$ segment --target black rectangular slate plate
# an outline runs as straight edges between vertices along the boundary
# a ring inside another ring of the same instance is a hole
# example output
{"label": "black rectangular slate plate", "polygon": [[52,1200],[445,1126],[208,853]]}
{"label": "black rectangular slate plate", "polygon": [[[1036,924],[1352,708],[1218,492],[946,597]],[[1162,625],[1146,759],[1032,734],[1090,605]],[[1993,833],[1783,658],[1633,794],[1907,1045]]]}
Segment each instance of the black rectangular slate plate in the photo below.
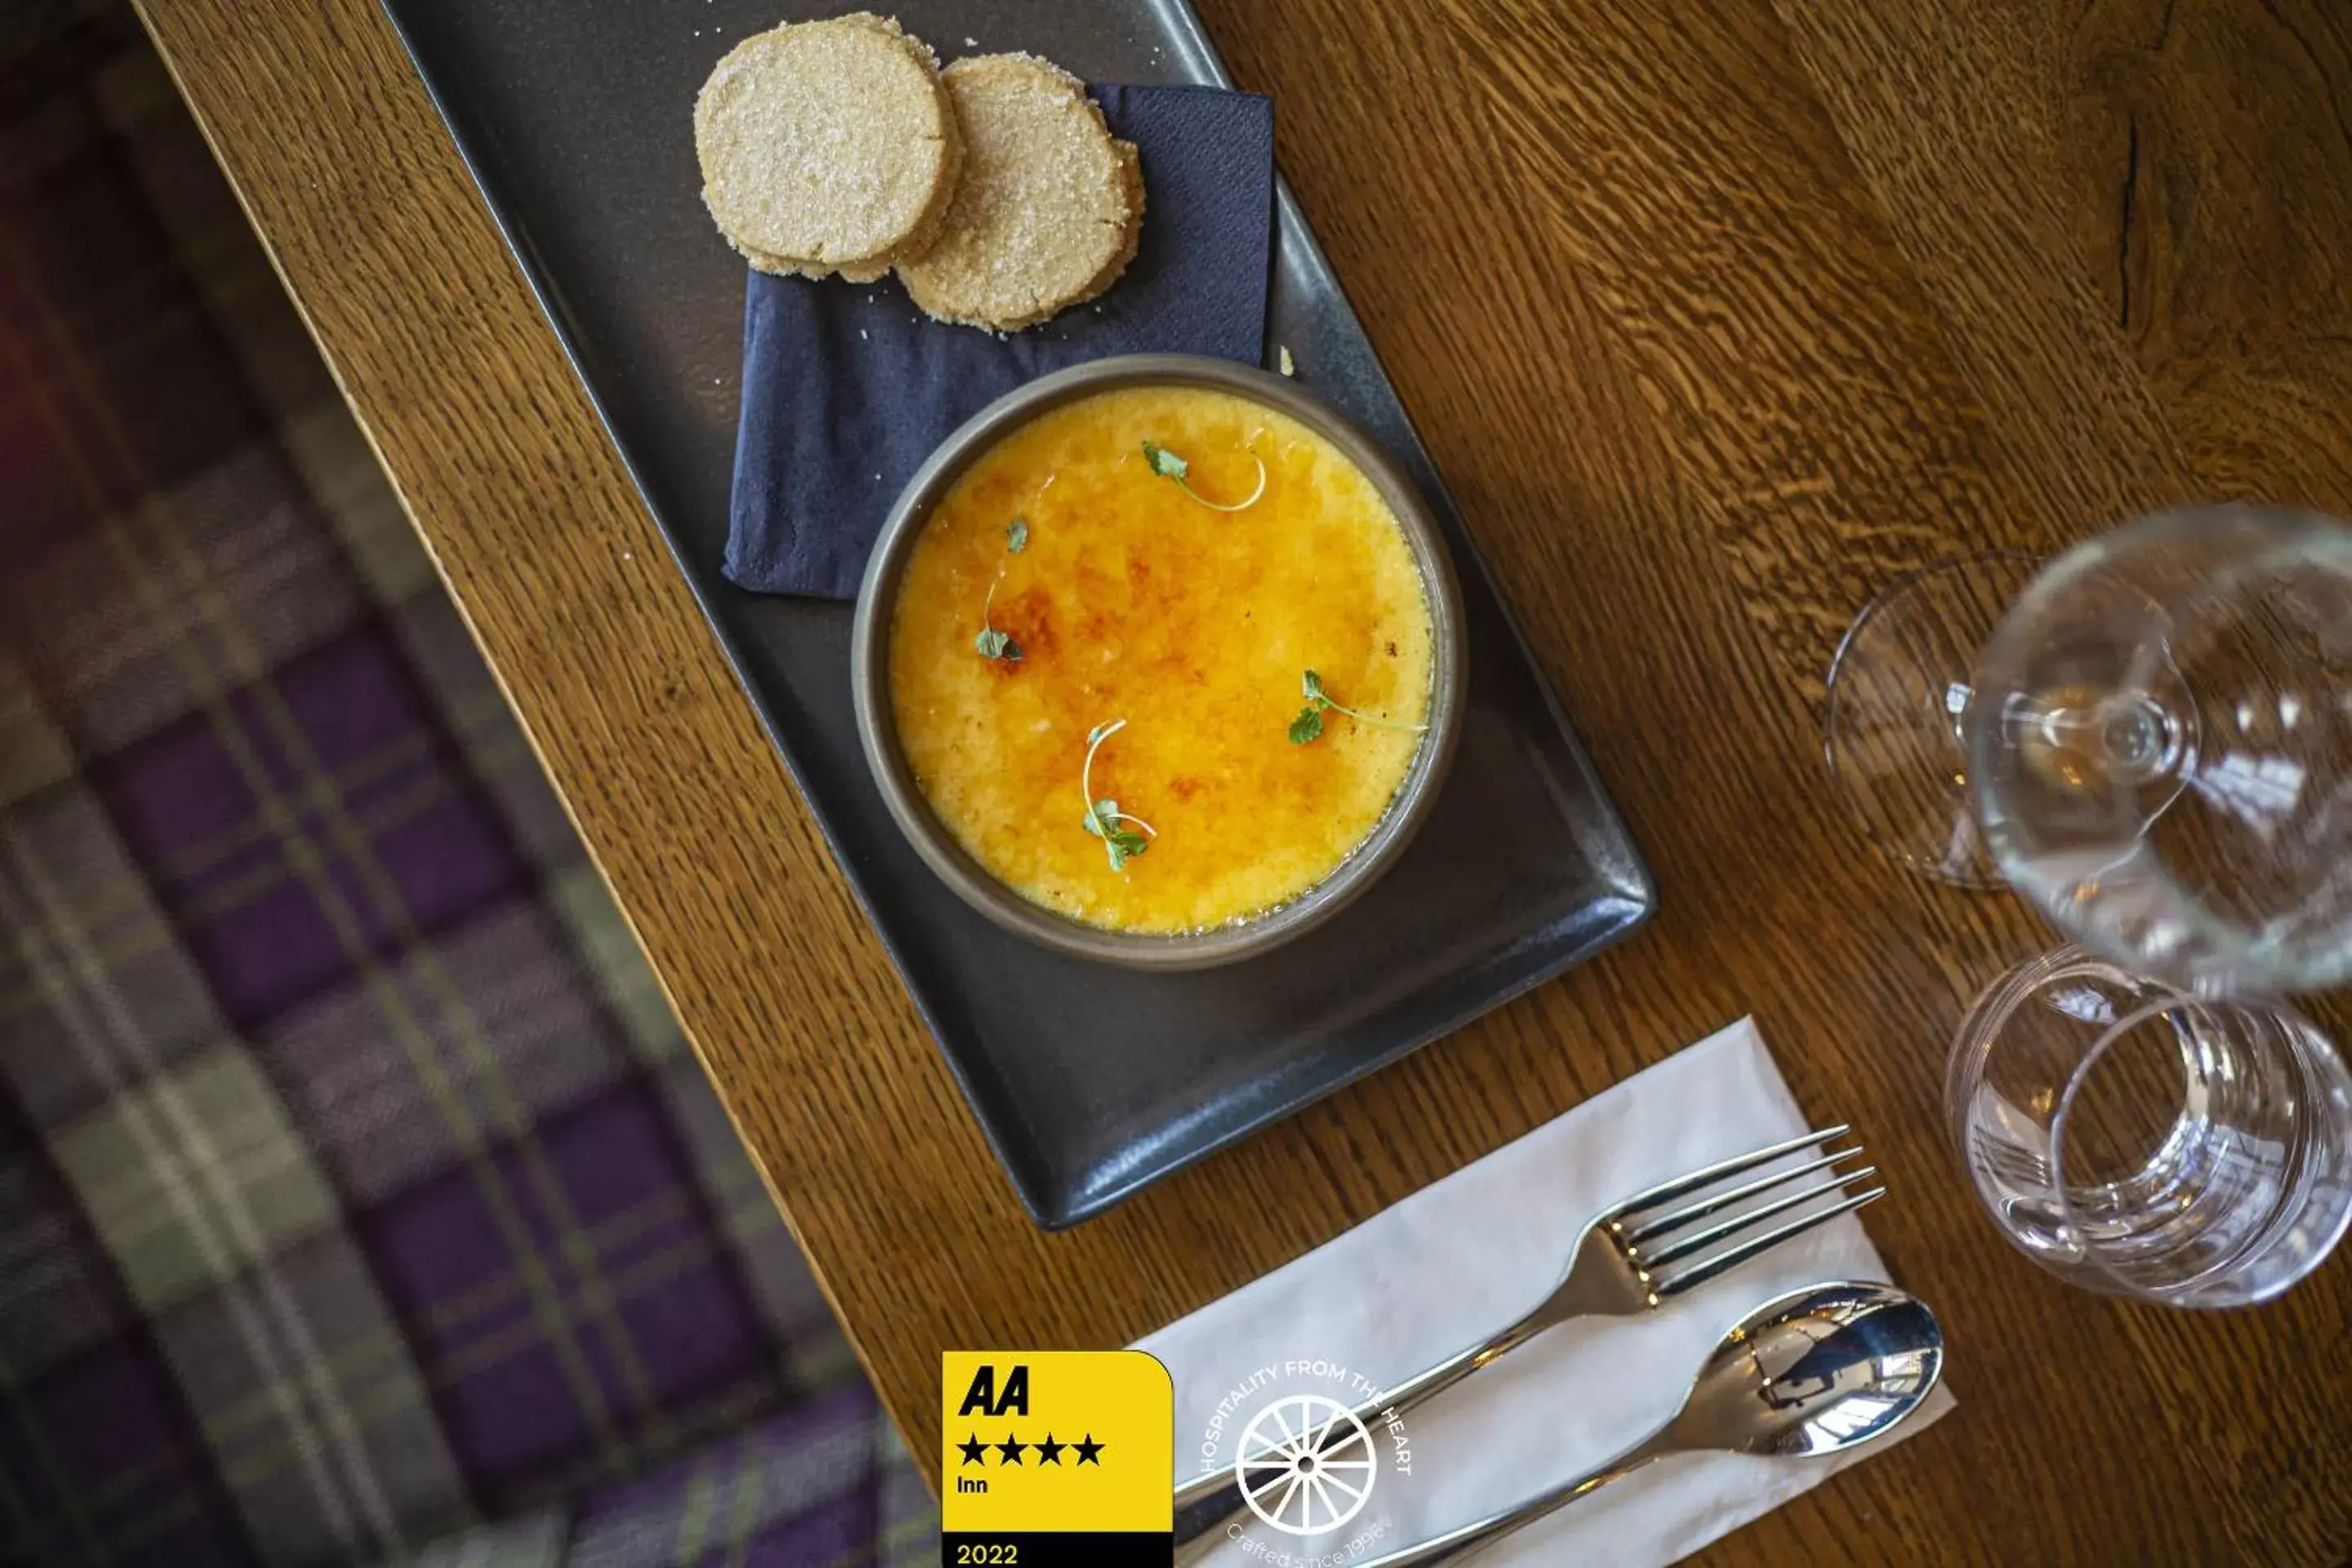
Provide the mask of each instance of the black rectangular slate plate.
{"label": "black rectangular slate plate", "polygon": [[[1395,868],[1340,917],[1273,956],[1216,970],[1168,976],[1134,973],[1051,954],[997,930],[949,894],[906,845],[873,787],[853,729],[846,668],[850,606],[747,595],[721,578],[740,370],[743,270],[700,206],[690,107],[712,63],[749,31],[855,7],[845,0],[383,0],[773,739],[881,934],[1023,1202],[1041,1226],[1066,1226],[1478,1016],[1626,933],[1654,906],[1650,875],[1523,643],[1346,299],[1286,188],[1280,191],[1268,343],[1288,346],[1303,377],[1386,444],[1436,504],[1458,568],[1470,636],[1470,704],[1458,757],[1433,818]],[[895,14],[943,56],[1027,48],[1095,81],[1230,83],[1185,0],[895,0]]]}

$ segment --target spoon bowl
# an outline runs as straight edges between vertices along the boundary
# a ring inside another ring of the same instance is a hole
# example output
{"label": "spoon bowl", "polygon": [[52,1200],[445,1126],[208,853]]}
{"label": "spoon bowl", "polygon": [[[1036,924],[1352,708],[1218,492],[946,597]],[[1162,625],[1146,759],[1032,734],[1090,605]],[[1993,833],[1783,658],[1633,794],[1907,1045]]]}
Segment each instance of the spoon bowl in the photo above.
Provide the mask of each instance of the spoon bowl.
{"label": "spoon bowl", "polygon": [[1940,1377],[1943,1357],[1941,1328],[1926,1304],[1891,1284],[1842,1283],[1813,1286],[1766,1303],[1725,1334],[1695,1380],[1691,1394],[1665,1431],[1679,1450],[1717,1450],[1770,1457],[1824,1456],[1868,1441],[1904,1420],[1930,1393]]}

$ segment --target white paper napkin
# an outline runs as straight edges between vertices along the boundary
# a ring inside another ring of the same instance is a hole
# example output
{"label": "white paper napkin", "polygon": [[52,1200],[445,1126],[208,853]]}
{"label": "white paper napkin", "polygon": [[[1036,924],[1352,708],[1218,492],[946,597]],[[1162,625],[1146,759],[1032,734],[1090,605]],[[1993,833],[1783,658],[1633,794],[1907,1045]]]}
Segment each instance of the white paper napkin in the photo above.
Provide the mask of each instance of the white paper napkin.
{"label": "white paper napkin", "polygon": [[[1582,1226],[1595,1213],[1650,1185],[1804,1131],[1808,1127],[1751,1021],[1744,1020],[1645,1070],[1289,1264],[1139,1342],[1174,1377],[1179,1475],[1231,1466],[1244,1424],[1277,1396],[1318,1394],[1349,1405],[1486,1337],[1538,1301],[1556,1280]],[[1501,1510],[1600,1464],[1670,1416],[1721,1332],[1768,1299],[1820,1280],[1886,1279],[1885,1268],[1854,1215],[1813,1230],[1643,1319],[1584,1321],[1551,1331],[1403,1418],[1409,1474],[1393,1468],[1398,1434],[1374,1432],[1384,1456],[1363,1510],[1338,1531],[1291,1536],[1245,1514],[1242,1540],[1226,1539],[1201,1563],[1346,1568]],[[1893,1436],[1831,1460],[1774,1460],[1724,1455],[1671,1457],[1491,1547],[1480,1564],[1663,1565],[1690,1553],[1896,1440]],[[1916,1435],[1952,1405],[1941,1388],[1895,1435]]]}

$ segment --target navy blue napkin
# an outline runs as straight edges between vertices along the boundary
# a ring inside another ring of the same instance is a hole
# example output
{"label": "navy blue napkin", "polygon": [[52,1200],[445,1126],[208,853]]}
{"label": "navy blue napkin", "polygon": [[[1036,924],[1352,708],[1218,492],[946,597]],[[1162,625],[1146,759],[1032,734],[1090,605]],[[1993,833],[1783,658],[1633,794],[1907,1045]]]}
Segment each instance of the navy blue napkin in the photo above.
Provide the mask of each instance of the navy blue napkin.
{"label": "navy blue napkin", "polygon": [[753,592],[854,598],[873,539],[903,485],[948,434],[994,398],[1044,373],[1124,353],[1180,352],[1257,363],[1263,356],[1272,226],[1273,118],[1271,100],[1202,87],[1103,86],[1091,89],[1115,134],[1138,145],[1148,195],[1139,255],[1105,296],[1006,337],[922,317],[893,279],[868,287],[749,272],[741,403],[725,574]]}

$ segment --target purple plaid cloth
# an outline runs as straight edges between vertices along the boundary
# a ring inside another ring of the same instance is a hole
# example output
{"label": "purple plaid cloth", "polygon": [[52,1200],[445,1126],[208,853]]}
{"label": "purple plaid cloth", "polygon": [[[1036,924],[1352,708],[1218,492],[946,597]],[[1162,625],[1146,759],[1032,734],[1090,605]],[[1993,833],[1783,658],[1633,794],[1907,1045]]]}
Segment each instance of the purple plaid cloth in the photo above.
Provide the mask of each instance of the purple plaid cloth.
{"label": "purple plaid cloth", "polygon": [[125,10],[47,0],[0,18],[0,1563],[912,1563],[935,1557],[936,1518],[593,870],[201,143]]}

